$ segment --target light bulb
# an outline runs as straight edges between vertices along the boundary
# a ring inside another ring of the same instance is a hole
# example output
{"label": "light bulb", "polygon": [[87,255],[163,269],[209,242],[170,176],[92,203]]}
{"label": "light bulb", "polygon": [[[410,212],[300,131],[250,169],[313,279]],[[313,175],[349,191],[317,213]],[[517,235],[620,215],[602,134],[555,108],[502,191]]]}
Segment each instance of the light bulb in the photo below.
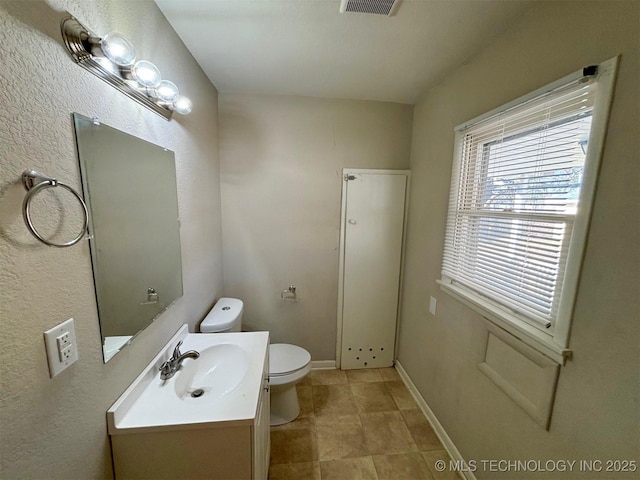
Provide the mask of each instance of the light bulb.
{"label": "light bulb", "polygon": [[157,88],[161,83],[161,74],[157,67],[151,62],[145,60],[141,60],[135,63],[131,71],[131,74],[138,83],[144,87],[151,88]]}
{"label": "light bulb", "polygon": [[177,87],[173,82],[166,80],[162,80],[156,88],[155,93],[157,97],[162,101],[169,103],[173,103],[179,96],[179,91]]}
{"label": "light bulb", "polygon": [[180,95],[175,101],[173,105],[173,110],[180,114],[185,115],[189,114],[192,110],[193,105],[191,100],[187,97]]}
{"label": "light bulb", "polygon": [[115,64],[121,66],[130,66],[135,60],[135,48],[131,42],[124,36],[118,33],[113,32],[108,34],[100,40],[100,47],[106,58]]}

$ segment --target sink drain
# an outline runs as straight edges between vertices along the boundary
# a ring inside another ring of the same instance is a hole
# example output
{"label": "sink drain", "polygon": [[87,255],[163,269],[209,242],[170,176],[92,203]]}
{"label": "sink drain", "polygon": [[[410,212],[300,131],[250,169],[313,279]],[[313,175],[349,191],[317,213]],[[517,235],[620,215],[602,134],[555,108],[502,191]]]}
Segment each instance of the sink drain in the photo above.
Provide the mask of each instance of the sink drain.
{"label": "sink drain", "polygon": [[197,398],[201,396],[205,393],[203,389],[197,389],[191,392],[191,397],[193,398]]}

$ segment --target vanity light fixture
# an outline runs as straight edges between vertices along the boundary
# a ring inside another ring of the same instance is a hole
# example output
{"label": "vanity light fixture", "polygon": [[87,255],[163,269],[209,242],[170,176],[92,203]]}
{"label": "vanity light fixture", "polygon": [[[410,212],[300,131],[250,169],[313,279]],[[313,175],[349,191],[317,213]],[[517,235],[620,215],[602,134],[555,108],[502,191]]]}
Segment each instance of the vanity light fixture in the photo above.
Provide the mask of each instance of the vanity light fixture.
{"label": "vanity light fixture", "polygon": [[135,47],[127,38],[117,32],[110,33],[101,38],[93,33],[70,14],[61,21],[61,30],[64,43],[74,61],[136,101],[169,120],[174,110],[184,116],[192,111],[192,101],[180,94],[177,86],[169,80],[162,80],[160,71],[152,62],[145,60],[136,60]]}

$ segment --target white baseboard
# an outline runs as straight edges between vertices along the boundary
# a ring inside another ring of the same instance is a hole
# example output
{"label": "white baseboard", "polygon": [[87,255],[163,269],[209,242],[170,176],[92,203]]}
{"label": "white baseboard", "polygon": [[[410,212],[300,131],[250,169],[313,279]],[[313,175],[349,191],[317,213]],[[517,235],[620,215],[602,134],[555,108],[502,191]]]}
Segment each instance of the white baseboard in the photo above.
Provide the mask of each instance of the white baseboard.
{"label": "white baseboard", "polygon": [[[452,460],[457,461],[461,464],[464,460],[461,454],[445,430],[412,381],[398,360],[395,360],[395,367],[404,383],[416,401]],[[458,473],[464,480],[477,480],[474,474],[469,471],[458,471]]]}
{"label": "white baseboard", "polygon": [[312,370],[336,369],[336,361],[334,360],[323,360],[321,361],[312,361],[311,364]]}

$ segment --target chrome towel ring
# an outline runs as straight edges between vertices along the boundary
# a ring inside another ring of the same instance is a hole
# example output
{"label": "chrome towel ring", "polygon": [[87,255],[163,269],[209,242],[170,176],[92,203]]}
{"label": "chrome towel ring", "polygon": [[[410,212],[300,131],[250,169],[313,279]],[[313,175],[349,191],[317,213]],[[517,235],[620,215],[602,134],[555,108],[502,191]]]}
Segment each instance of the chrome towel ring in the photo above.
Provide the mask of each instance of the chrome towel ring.
{"label": "chrome towel ring", "polygon": [[[22,181],[27,193],[24,198],[22,211],[25,223],[30,232],[39,240],[46,245],[57,247],[67,247],[78,243],[86,233],[88,225],[88,211],[85,203],[80,195],[72,188],[67,185],[57,181],[56,179],[50,178],[40,174],[34,170],[25,170],[22,175]],[[31,219],[30,210],[30,203],[33,197],[39,192],[45,189],[55,187],[61,187],[72,193],[79,202],[83,210],[84,216],[82,228],[78,236],[68,242],[60,244],[54,243],[42,237],[35,228]]]}

